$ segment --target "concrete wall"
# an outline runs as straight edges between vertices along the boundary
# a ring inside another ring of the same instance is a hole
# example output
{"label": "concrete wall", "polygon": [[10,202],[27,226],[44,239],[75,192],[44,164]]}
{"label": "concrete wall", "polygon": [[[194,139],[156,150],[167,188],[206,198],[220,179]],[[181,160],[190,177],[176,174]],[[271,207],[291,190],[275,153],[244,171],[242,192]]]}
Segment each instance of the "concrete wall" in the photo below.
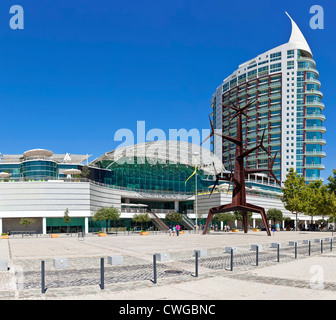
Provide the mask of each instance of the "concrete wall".
{"label": "concrete wall", "polygon": [[120,192],[118,193],[114,190],[110,188],[106,188],[92,184],[90,184],[90,209],[93,213],[94,212],[103,206],[113,206],[116,208],[120,210],[121,206],[121,197]]}
{"label": "concrete wall", "polygon": [[0,218],[16,218],[27,217],[31,218],[38,217],[64,217],[64,211],[68,208],[70,217],[89,217],[93,215],[96,210],[103,206],[114,206],[120,209],[121,196],[112,189],[101,187],[88,182],[69,182],[56,181],[52,182],[4,182],[0,183]]}
{"label": "concrete wall", "polygon": [[29,217],[63,217],[67,207],[69,210],[69,214],[73,216],[90,216],[90,183],[81,183],[56,181],[58,182],[4,182],[0,183],[0,218]]}

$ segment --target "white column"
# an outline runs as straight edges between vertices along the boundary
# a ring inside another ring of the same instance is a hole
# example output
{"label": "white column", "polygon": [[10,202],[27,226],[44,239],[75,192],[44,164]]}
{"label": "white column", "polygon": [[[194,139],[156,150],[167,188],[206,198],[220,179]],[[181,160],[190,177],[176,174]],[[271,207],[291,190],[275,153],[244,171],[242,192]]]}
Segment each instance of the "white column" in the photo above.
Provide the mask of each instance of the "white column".
{"label": "white column", "polygon": [[223,230],[224,226],[224,222],[222,221],[221,220],[221,225],[220,229]]}
{"label": "white column", "polygon": [[85,217],[85,234],[88,234],[89,232],[89,230],[88,217]]}
{"label": "white column", "polygon": [[237,225],[238,221],[236,219],[234,222],[235,226],[236,229],[237,227]]}
{"label": "white column", "polygon": [[282,227],[284,230],[285,226],[285,221],[283,219],[282,223]]}
{"label": "white column", "polygon": [[46,228],[47,230],[46,225],[46,219],[44,216],[42,219],[42,233],[45,234],[47,233]]}
{"label": "white column", "polygon": [[0,218],[0,235],[3,231],[3,229],[2,218]]}
{"label": "white column", "polygon": [[257,227],[256,226],[256,222],[255,219],[252,219],[253,223],[253,228]]}
{"label": "white column", "polygon": [[179,201],[175,200],[174,203],[174,208],[177,213],[179,210]]}

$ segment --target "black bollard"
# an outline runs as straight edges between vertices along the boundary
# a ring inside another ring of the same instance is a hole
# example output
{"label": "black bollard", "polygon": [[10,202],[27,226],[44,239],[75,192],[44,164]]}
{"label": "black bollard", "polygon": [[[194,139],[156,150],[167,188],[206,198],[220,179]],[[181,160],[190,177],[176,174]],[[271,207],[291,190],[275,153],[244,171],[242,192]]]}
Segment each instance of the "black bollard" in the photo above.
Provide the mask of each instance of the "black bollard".
{"label": "black bollard", "polygon": [[199,253],[197,250],[195,253],[195,277],[198,277],[198,263]]}
{"label": "black bollard", "polygon": [[231,247],[231,265],[230,270],[233,271],[233,250]]}
{"label": "black bollard", "polygon": [[258,263],[259,249],[257,244],[256,249],[256,266],[258,266]]}
{"label": "black bollard", "polygon": [[100,274],[101,272],[100,286],[101,290],[104,290],[104,258],[101,258],[100,261],[100,272],[101,270]]}
{"label": "black bollard", "polygon": [[280,245],[278,242],[277,247],[277,261],[280,262]]}
{"label": "black bollard", "polygon": [[157,282],[157,273],[156,260],[156,256],[154,253],[153,258],[153,267],[154,277],[154,281],[153,281],[155,285]]}
{"label": "black bollard", "polygon": [[45,262],[43,259],[41,262],[41,292],[43,295],[46,291],[45,284]]}

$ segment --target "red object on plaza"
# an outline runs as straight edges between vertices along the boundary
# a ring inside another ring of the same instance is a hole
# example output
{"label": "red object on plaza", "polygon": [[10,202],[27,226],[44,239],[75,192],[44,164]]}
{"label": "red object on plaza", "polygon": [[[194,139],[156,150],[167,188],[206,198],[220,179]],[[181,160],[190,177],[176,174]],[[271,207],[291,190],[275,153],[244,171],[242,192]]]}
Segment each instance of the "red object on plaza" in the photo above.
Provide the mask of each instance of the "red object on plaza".
{"label": "red object on plaza", "polygon": [[272,170],[277,154],[275,154],[274,159],[268,163],[268,168],[262,169],[244,169],[244,158],[254,151],[260,148],[264,150],[269,155],[271,155],[269,151],[264,147],[263,142],[265,131],[264,132],[260,144],[257,137],[257,146],[247,150],[244,150],[243,144],[242,125],[242,115],[248,118],[247,114],[245,112],[246,109],[256,101],[249,102],[242,108],[231,103],[234,106],[226,105],[222,106],[227,107],[237,112],[229,119],[229,123],[237,116],[237,133],[236,138],[217,133],[214,130],[213,124],[210,117],[211,133],[202,143],[211,137],[217,135],[235,144],[236,145],[234,171],[229,173],[219,174],[216,173],[216,181],[210,195],[211,195],[219,181],[230,181],[230,186],[233,182],[232,203],[215,207],[210,209],[208,215],[204,229],[203,234],[206,234],[209,226],[215,214],[219,213],[235,211],[241,211],[243,216],[244,233],[247,233],[248,226],[247,222],[248,212],[253,212],[260,213],[266,229],[268,236],[271,236],[264,208],[246,202],[246,198],[245,175],[254,173],[267,172],[270,174],[281,187],[281,184],[274,174]]}

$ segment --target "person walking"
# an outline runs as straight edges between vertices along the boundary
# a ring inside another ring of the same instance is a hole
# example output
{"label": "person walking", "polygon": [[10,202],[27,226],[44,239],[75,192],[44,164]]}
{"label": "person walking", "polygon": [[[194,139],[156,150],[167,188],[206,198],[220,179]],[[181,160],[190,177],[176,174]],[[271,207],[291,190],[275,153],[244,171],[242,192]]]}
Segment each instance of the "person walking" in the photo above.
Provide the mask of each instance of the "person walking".
{"label": "person walking", "polygon": [[176,226],[173,226],[173,236],[175,236],[176,230]]}
{"label": "person walking", "polygon": [[180,225],[176,225],[176,228],[177,236],[179,236],[180,229]]}
{"label": "person walking", "polygon": [[172,236],[172,231],[173,227],[170,223],[169,228],[169,235]]}

